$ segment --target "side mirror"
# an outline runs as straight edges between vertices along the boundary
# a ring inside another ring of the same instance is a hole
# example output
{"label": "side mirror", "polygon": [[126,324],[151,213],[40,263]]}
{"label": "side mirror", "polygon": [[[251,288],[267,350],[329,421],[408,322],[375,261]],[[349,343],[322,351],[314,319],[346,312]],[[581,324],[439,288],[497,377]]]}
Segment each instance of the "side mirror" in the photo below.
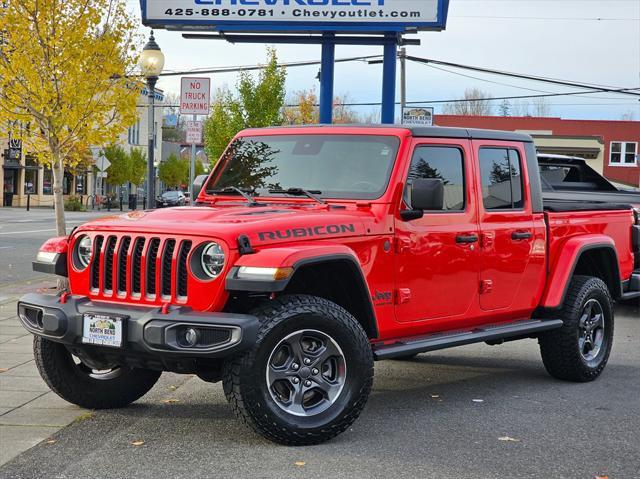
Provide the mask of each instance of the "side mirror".
{"label": "side mirror", "polygon": [[440,179],[413,179],[411,186],[411,210],[404,210],[400,212],[401,216],[405,221],[409,221],[420,218],[424,215],[424,210],[442,210],[444,203],[444,182]]}
{"label": "side mirror", "polygon": [[195,205],[195,202],[201,190],[208,178],[208,175],[199,175],[194,179],[193,188],[193,196],[192,201]]}

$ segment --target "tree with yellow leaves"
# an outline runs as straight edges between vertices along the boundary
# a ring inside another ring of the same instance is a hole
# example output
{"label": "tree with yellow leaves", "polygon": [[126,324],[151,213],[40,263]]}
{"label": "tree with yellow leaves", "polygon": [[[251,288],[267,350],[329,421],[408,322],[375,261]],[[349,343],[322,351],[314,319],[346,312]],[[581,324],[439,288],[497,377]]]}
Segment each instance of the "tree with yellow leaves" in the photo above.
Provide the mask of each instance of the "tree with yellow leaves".
{"label": "tree with yellow leaves", "polygon": [[58,235],[66,235],[63,195],[63,177],[65,168],[72,169],[91,155],[89,147],[109,144],[115,141],[122,131],[135,122],[139,85],[126,77],[137,64],[135,23],[122,0],[11,0],[0,4],[0,135],[23,139],[23,147],[35,154],[39,161],[50,166],[53,172],[53,189],[57,231]]}

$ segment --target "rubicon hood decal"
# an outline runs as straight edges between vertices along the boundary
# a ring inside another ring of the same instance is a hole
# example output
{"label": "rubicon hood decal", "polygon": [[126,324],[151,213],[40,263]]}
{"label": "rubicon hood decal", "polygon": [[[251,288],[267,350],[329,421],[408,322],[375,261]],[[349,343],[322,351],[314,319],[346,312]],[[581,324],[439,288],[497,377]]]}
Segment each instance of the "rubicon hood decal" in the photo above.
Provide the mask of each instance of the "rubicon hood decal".
{"label": "rubicon hood decal", "polygon": [[355,233],[356,229],[354,224],[330,224],[301,228],[295,228],[280,230],[258,232],[258,237],[260,241],[271,240],[295,238],[300,238],[351,233]]}

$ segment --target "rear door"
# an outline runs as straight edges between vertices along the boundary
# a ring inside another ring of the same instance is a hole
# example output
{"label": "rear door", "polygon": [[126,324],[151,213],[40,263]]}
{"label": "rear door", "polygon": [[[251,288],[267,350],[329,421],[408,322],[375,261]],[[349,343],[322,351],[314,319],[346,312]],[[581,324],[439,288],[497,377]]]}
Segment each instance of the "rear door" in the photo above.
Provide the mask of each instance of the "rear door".
{"label": "rear door", "polygon": [[480,258],[478,246],[479,232],[471,141],[464,139],[415,139],[412,145],[411,160],[405,173],[406,182],[402,209],[407,209],[410,201],[411,180],[415,178],[440,178],[445,183],[444,209],[436,211],[425,211],[422,218],[409,221],[398,220],[396,224],[396,317],[398,322],[411,322],[426,321],[424,330],[435,329],[451,321],[472,324],[478,309],[478,289]]}
{"label": "rear door", "polygon": [[520,310],[531,309],[531,292],[526,291],[528,283],[530,288],[535,287],[530,280],[539,277],[541,265],[539,261],[531,261],[535,236],[531,199],[527,193],[528,177],[525,152],[522,143],[481,140],[474,140],[473,144],[478,170],[479,207],[481,262],[480,273],[480,308],[485,311],[493,311],[507,309],[515,314]]}

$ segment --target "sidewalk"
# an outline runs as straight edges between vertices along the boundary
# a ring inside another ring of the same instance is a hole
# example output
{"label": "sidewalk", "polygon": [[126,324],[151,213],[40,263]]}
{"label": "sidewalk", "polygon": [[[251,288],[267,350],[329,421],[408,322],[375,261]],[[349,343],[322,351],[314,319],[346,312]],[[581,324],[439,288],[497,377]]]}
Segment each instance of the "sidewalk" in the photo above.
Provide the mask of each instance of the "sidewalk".
{"label": "sidewalk", "polygon": [[51,391],[39,375],[34,362],[32,350],[32,335],[21,326],[16,314],[16,287],[9,291],[0,291],[0,466],[19,454],[48,438],[54,433],[86,413],[87,411],[66,402]]}

